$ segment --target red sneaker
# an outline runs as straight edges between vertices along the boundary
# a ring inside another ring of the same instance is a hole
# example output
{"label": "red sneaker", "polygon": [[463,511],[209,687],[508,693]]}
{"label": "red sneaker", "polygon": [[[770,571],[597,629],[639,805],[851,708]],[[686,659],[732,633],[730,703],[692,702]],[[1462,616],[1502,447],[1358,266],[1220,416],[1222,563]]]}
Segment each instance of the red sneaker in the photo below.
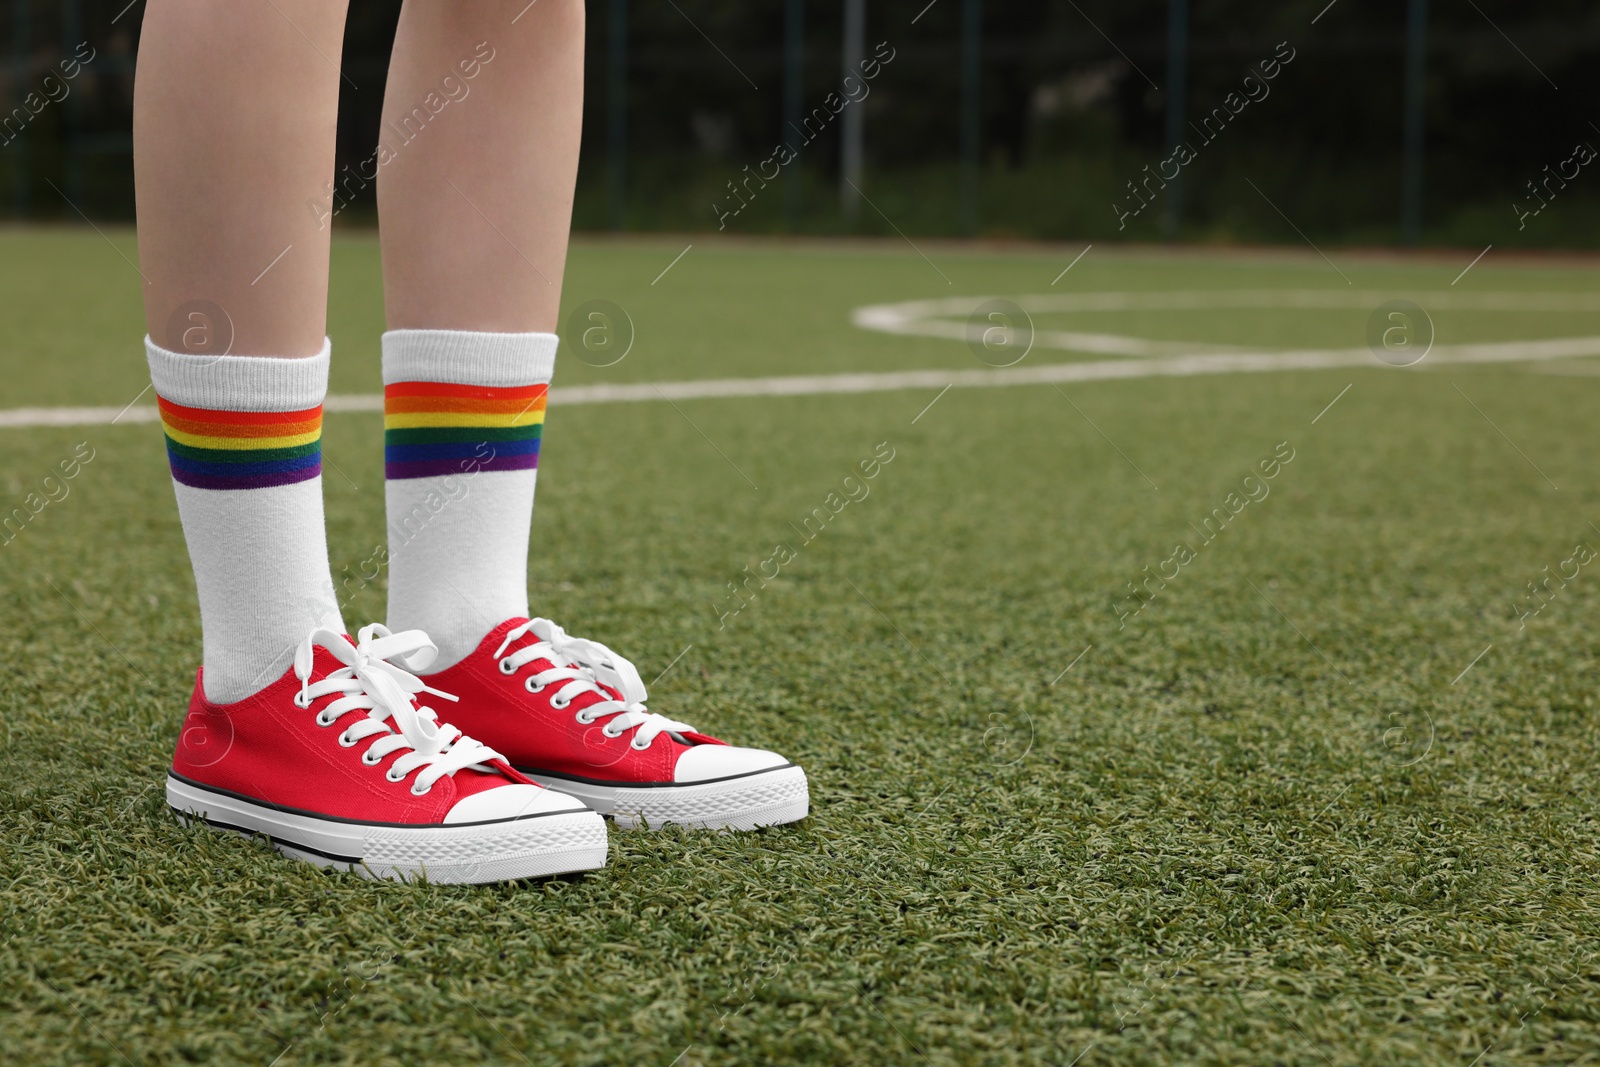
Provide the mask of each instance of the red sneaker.
{"label": "red sneaker", "polygon": [[460,663],[427,677],[428,684],[458,695],[459,701],[445,713],[450,722],[496,746],[521,773],[578,798],[625,827],[678,825],[743,829],[798,821],[809,813],[808,783],[803,770],[774,752],[732,746],[644,708],[646,689],[632,664],[599,643],[570,636],[548,619],[513,618],[500,624]]}
{"label": "red sneaker", "polygon": [[360,631],[359,643],[325,628],[311,633],[297,651],[294,664],[277,682],[245,700],[223,706],[210,703],[197,682],[166,785],[170,807],[224,829],[267,836],[281,852],[316,864],[351,869],[371,877],[426,878],[433,882],[489,882],[599,868],[606,862],[605,821],[578,801],[528,781],[492,749],[437,721],[434,710],[418,705],[413,695],[430,689],[405,669],[426,667],[436,650],[420,630],[394,634],[375,624]]}

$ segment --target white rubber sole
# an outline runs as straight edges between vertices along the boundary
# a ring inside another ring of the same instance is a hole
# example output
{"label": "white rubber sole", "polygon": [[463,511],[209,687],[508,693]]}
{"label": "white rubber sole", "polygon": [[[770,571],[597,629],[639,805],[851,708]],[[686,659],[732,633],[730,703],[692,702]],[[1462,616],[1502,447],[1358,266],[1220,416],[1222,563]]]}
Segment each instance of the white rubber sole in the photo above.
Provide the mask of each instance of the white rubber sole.
{"label": "white rubber sole", "polygon": [[167,803],[182,819],[199,819],[216,828],[265,837],[282,853],[320,866],[346,869],[366,877],[409,881],[423,878],[434,883],[486,883],[570,873],[604,867],[607,856],[607,833],[604,820],[593,810],[578,809],[489,822],[451,825],[410,826],[353,822],[279,809],[168,776]]}
{"label": "white rubber sole", "polygon": [[648,786],[617,786],[594,783],[527,770],[522,772],[541,784],[581,800],[597,812],[612,818],[619,827],[659,829],[669,824],[695,828],[746,830],[794,822],[806,817],[809,811],[808,781],[801,767],[789,765],[759,772],[709,782]]}

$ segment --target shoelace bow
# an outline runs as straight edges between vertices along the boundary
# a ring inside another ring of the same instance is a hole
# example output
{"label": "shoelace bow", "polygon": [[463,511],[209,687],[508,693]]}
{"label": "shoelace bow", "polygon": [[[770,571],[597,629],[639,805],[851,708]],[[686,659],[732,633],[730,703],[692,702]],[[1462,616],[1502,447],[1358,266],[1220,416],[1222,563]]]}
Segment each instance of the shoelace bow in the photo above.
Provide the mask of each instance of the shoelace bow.
{"label": "shoelace bow", "polygon": [[[413,770],[422,767],[410,791],[420,797],[441,777],[503,757],[493,749],[461,733],[455,726],[439,722],[433,709],[417,704],[413,695],[425,692],[454,702],[455,696],[428,687],[408,669],[422,671],[433,661],[438,649],[420,629],[394,633],[378,623],[361,628],[356,645],[339,632],[323,628],[311,632],[295,652],[294,672],[302,682],[294,703],[307,709],[315,699],[336,693],[343,694],[318,712],[318,725],[329,726],[349,712],[365,709],[367,716],[347,727],[338,740],[341,747],[352,747],[365,738],[375,737],[361,758],[370,767],[395,751],[410,749],[393,763],[385,777],[396,783]],[[345,664],[314,683],[310,681],[315,646],[319,645]]]}
{"label": "shoelace bow", "polygon": [[[575,714],[579,722],[587,724],[607,716],[616,716],[601,729],[607,737],[618,737],[629,728],[639,727],[630,744],[637,750],[647,749],[661,732],[694,731],[692,726],[649,711],[643,704],[647,697],[646,688],[633,664],[601,643],[568,635],[560,626],[545,618],[533,618],[508,632],[494,656],[502,672],[509,675],[534,660],[544,659],[553,666],[530,676],[526,685],[534,693],[560,681],[561,687],[551,698],[551,705],[560,711],[570,705],[575,697],[583,693],[597,694],[602,700],[585,705]],[[532,633],[538,640],[506,654],[512,643]]]}

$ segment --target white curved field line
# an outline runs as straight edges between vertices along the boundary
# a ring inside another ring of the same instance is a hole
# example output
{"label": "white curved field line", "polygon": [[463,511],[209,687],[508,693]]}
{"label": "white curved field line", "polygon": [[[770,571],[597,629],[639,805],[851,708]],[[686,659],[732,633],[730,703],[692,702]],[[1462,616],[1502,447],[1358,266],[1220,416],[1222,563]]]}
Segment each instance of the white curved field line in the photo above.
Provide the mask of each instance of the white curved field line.
{"label": "white curved field line", "polygon": [[[800,396],[923,389],[1000,387],[1140,378],[1382,366],[1367,347],[1257,351],[1110,335],[1037,333],[1034,346],[1047,345],[1045,338],[1072,337],[1075,351],[1084,337],[1106,346],[1087,350],[1153,357],[966,370],[936,369],[897,372],[721,379],[559,387],[551,389],[552,406],[720,398]],[[1031,312],[1178,310],[1230,308],[1373,308],[1395,296],[1391,292],[1259,291],[1052,294],[1009,298]],[[854,310],[851,321],[862,328],[890,333],[967,340],[965,316],[990,297],[979,296],[868,306]],[[1528,362],[1600,356],[1600,335],[1538,340],[1434,346],[1420,365]],[[1546,311],[1600,311],[1600,294],[1416,293],[1409,297],[1430,310]],[[159,420],[154,405],[125,407],[41,407],[0,410],[0,428],[147,423]],[[380,394],[329,395],[324,406],[327,412],[382,412],[384,400]],[[962,321],[935,320],[929,316],[963,316]]]}
{"label": "white curved field line", "polygon": [[[1034,294],[1010,297],[966,296],[865,306],[852,311],[852,324],[864,329],[893,334],[966,341],[970,336],[966,318],[988,300],[1009,299],[1031,315],[1082,312],[1359,309],[1369,311],[1398,296],[1393,292],[1313,290],[1192,290],[1176,291]],[[1521,312],[1559,311],[1600,312],[1600,294],[1441,291],[1400,294],[1429,310]],[[1135,357],[1260,353],[1262,349],[1243,346],[1156,340],[1125,335],[1036,329],[1032,346]]]}

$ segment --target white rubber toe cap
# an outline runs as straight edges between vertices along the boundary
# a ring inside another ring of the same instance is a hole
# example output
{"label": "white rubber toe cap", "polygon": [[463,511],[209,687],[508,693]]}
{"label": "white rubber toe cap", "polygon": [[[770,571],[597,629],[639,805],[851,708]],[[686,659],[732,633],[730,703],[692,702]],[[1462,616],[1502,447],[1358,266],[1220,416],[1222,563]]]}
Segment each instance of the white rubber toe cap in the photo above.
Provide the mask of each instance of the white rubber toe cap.
{"label": "white rubber toe cap", "polygon": [[570,796],[532,784],[513,783],[469,795],[455,804],[444,818],[444,824],[476,823],[560,812],[586,810],[586,806],[580,801]]}
{"label": "white rubber toe cap", "polygon": [[678,784],[700,782],[752,773],[784,766],[789,762],[782,756],[770,751],[722,745],[700,744],[690,748],[679,757],[674,773],[674,782]]}

